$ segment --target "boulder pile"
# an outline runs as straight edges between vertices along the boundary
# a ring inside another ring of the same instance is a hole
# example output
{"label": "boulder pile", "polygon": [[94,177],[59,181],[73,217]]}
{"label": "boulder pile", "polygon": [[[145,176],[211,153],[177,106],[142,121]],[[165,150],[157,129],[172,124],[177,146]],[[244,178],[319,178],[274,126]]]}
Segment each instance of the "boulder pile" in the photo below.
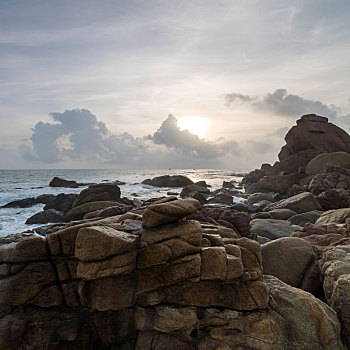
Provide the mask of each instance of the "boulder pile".
{"label": "boulder pile", "polygon": [[[9,350],[26,349],[195,349],[255,349],[259,350],[300,349],[329,350],[345,350],[340,337],[341,328],[335,311],[307,292],[291,287],[272,276],[263,278],[261,247],[259,243],[241,235],[238,230],[210,223],[201,223],[189,217],[196,214],[201,204],[194,199],[190,198],[149,205],[141,215],[131,212],[69,227],[44,237],[35,233],[19,234],[0,239],[0,348]],[[308,249],[309,258],[300,263],[300,269],[315,257]],[[295,276],[298,286],[301,279]]]}

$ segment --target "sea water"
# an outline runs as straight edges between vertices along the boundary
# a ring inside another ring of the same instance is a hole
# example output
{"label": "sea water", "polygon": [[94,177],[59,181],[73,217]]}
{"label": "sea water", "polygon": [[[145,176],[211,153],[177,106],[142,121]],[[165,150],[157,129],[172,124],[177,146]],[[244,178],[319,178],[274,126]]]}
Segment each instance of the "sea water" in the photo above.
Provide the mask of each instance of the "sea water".
{"label": "sea water", "polygon": [[[12,201],[32,197],[36,197],[43,194],[78,193],[87,187],[71,188],[55,188],[49,186],[51,179],[56,176],[69,180],[74,180],[83,183],[90,183],[113,182],[117,180],[125,182],[125,185],[120,185],[121,192],[121,196],[131,199],[137,198],[141,200],[156,197],[166,196],[168,191],[180,193],[181,188],[159,188],[142,184],[141,182],[145,179],[163,175],[183,175],[188,177],[195,182],[205,180],[211,186],[211,190],[221,188],[223,181],[239,181],[243,178],[234,175],[241,171],[203,169],[197,170],[193,169],[179,170],[113,170],[81,169],[61,170],[0,170],[0,207]],[[28,218],[43,209],[44,203],[27,208],[0,208],[0,236],[4,236],[29,230],[42,225],[26,225],[25,222]],[[242,201],[238,196],[234,201]]]}

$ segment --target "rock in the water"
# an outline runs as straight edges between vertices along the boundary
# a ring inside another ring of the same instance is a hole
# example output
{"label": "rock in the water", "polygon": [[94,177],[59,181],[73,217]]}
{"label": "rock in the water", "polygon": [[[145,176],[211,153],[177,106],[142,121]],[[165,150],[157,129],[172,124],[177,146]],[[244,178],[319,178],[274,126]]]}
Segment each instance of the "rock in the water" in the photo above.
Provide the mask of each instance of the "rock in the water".
{"label": "rock in the water", "polygon": [[265,208],[265,211],[269,211],[271,210],[284,208],[293,210],[297,213],[301,213],[316,210],[322,210],[321,206],[317,200],[312,194],[308,192],[304,192],[299,194],[277,202]]}
{"label": "rock in the water", "polygon": [[76,188],[78,187],[78,183],[76,181],[72,180],[68,180],[58,177],[54,177],[49,184],[49,186],[54,187],[63,187]]}
{"label": "rock in the water", "polygon": [[315,273],[311,273],[311,269],[319,268],[316,262],[316,255],[312,247],[308,242],[301,238],[291,237],[287,237],[274,240],[270,242],[266,243],[261,246],[263,269],[264,274],[274,276],[291,286],[300,288],[312,293],[318,291],[321,285],[320,278],[320,273],[310,280],[311,277],[315,276]]}
{"label": "rock in the water", "polygon": [[48,209],[46,210],[45,210],[35,214],[26,220],[25,224],[36,224],[55,223],[62,222],[64,217],[64,212],[62,211],[58,211],[54,209]]}
{"label": "rock in the water", "polygon": [[180,195],[181,198],[184,198],[188,196],[192,193],[194,192],[198,192],[204,194],[210,194],[210,190],[206,187],[195,185],[190,185],[185,187],[184,187],[181,192]]}
{"label": "rock in the water", "polygon": [[77,194],[67,194],[61,193],[54,197],[44,208],[44,210],[51,209],[56,209],[56,210],[65,212],[69,211],[72,207],[74,202],[78,196]]}
{"label": "rock in the water", "polygon": [[147,228],[151,227],[155,227],[163,224],[172,223],[177,221],[197,211],[200,207],[200,203],[196,200],[191,198],[180,200],[176,200],[161,204],[157,204],[149,206],[143,213],[142,220],[143,226]]}
{"label": "rock in the water", "polygon": [[306,174],[309,175],[313,175],[318,173],[323,171],[322,170],[327,166],[332,165],[338,165],[346,168],[350,166],[350,154],[346,152],[335,152],[331,153],[323,153],[318,155],[309,162],[306,167]]}
{"label": "rock in the water", "polygon": [[193,184],[193,181],[186,177],[187,176],[179,175],[166,175],[162,176],[156,177],[152,179],[147,179],[142,182],[144,184],[153,186],[158,187],[183,187],[188,186]]}
{"label": "rock in the water", "polygon": [[76,199],[73,204],[73,208],[80,206],[83,204],[94,202],[103,201],[116,201],[120,200],[120,188],[115,184],[110,184],[102,183],[100,184],[95,184],[90,186],[86,189],[81,192]]}
{"label": "rock in the water", "polygon": [[284,220],[264,219],[253,219],[250,223],[250,227],[251,233],[268,238],[272,240],[284,237],[289,237],[296,230],[301,227],[293,225],[288,221]]}

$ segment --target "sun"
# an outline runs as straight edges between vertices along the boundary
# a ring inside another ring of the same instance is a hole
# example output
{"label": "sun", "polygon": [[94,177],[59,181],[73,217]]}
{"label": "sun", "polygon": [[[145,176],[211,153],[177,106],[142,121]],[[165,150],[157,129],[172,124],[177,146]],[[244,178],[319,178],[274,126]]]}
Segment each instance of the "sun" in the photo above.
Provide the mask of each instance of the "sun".
{"label": "sun", "polygon": [[178,123],[177,124],[181,131],[182,130],[187,130],[200,138],[204,138],[206,135],[208,124],[207,120],[204,118],[197,116],[186,116],[178,119]]}

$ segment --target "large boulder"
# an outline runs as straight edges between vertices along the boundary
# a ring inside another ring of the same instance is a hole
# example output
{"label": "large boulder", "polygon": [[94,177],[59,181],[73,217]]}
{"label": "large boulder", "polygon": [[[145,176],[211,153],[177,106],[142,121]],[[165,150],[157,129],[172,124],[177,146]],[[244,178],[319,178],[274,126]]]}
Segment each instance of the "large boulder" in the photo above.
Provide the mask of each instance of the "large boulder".
{"label": "large boulder", "polygon": [[63,187],[76,188],[78,187],[78,183],[76,181],[72,180],[67,180],[60,177],[55,177],[50,181],[49,186],[54,187]]}
{"label": "large boulder", "polygon": [[276,209],[291,209],[297,213],[301,213],[316,210],[322,210],[321,206],[317,200],[312,194],[308,192],[304,192],[288,198],[284,199],[272,204],[265,208],[265,211],[268,211]]}
{"label": "large boulder", "polygon": [[103,201],[116,201],[120,200],[120,188],[116,184],[108,183],[97,184],[91,185],[86,189],[82,191],[73,203],[73,207],[77,207],[83,204],[92,202]]}
{"label": "large boulder", "polygon": [[157,226],[163,224],[172,223],[177,221],[197,211],[200,207],[200,203],[196,200],[191,198],[180,200],[176,200],[161,204],[155,204],[148,207],[143,213],[142,220],[143,226],[147,228]]}
{"label": "large boulder", "polygon": [[52,209],[56,209],[56,210],[65,212],[69,211],[72,207],[74,202],[77,198],[79,194],[68,194],[60,193],[52,199],[49,203],[45,205],[44,210]]}
{"label": "large boulder", "polygon": [[303,213],[297,214],[289,218],[288,221],[289,221],[294,225],[304,226],[306,223],[310,223],[314,224],[317,220],[322,214],[323,213],[322,211],[314,210],[315,211],[311,211]]}
{"label": "large boulder", "polygon": [[156,177],[152,179],[147,179],[142,182],[144,184],[153,186],[158,187],[183,187],[188,186],[194,184],[192,180],[191,180],[185,176],[181,175],[164,175],[162,176]]}
{"label": "large boulder", "polygon": [[300,349],[309,350],[345,350],[346,348],[343,344],[341,338],[341,327],[336,312],[320,300],[309,293],[297,288],[292,287],[271,276],[265,276],[265,281],[269,287],[271,297],[269,307],[270,314],[275,323],[277,330],[276,332],[277,336],[276,343],[271,348],[280,350],[284,349],[289,350]]}
{"label": "large boulder", "polygon": [[64,217],[66,221],[80,220],[83,219],[86,214],[99,210],[115,206],[116,202],[108,201],[98,201],[94,202],[90,202],[79,205],[74,207],[66,213]]}
{"label": "large boulder", "polygon": [[36,224],[55,223],[62,222],[64,218],[64,213],[63,211],[59,211],[55,209],[48,209],[46,210],[45,210],[35,214],[26,220],[25,224]]}
{"label": "large boulder", "polygon": [[346,168],[350,166],[350,154],[346,152],[334,152],[330,153],[323,153],[318,155],[310,161],[307,165],[306,169],[306,173],[307,175],[311,175],[316,174],[323,171],[322,170],[327,166],[332,165],[338,165],[342,167]]}
{"label": "large boulder", "polygon": [[297,287],[313,293],[318,291],[321,285],[320,280],[320,275],[317,262],[316,261],[316,255],[311,244],[301,238],[291,237],[287,237],[274,240],[266,243],[261,246],[263,269],[264,274],[274,276],[286,283],[294,287]]}

